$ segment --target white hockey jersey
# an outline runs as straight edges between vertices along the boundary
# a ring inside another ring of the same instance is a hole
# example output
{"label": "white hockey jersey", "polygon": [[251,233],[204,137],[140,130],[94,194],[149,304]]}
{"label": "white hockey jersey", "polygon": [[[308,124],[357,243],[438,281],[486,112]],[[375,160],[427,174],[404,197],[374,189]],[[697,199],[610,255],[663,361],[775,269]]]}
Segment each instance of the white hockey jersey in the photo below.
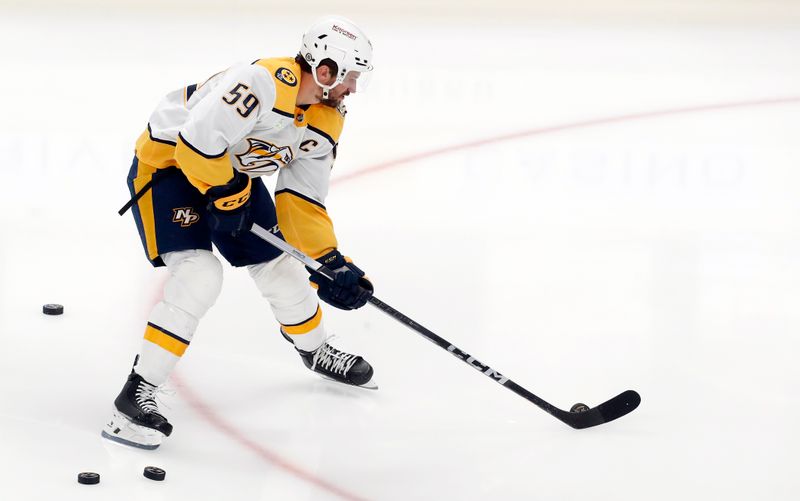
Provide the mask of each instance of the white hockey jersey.
{"label": "white hockey jersey", "polygon": [[337,145],[344,121],[344,110],[318,104],[296,108],[296,100],[302,73],[293,58],[260,59],[250,65],[237,65],[213,76],[201,85],[191,85],[167,94],[151,115],[147,129],[137,141],[136,152],[139,162],[139,176],[150,175],[158,169],[178,167],[200,192],[205,193],[209,187],[225,184],[233,178],[233,168],[254,177],[279,172],[276,190],[276,207],[279,226],[287,241],[315,259],[337,247],[333,226],[324,204]]}

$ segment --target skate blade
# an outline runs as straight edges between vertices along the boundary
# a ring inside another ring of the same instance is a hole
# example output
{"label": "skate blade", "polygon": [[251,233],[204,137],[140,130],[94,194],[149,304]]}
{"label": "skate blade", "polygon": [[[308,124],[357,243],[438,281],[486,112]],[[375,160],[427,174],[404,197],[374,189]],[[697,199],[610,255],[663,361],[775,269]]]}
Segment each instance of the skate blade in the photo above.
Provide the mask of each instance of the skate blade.
{"label": "skate blade", "polygon": [[105,426],[101,433],[102,437],[107,439],[124,445],[147,450],[153,450],[160,446],[165,435],[154,429],[135,424],[128,418],[119,412],[115,408],[112,413],[112,418]]}
{"label": "skate blade", "polygon": [[361,385],[357,385],[350,383],[348,383],[331,378],[322,374],[317,374],[323,379],[348,386],[351,386],[371,390],[378,390],[379,388],[377,384],[372,378],[367,382]]}
{"label": "skate blade", "polygon": [[370,379],[370,381],[358,386],[358,387],[370,390],[378,390],[379,388],[376,382],[372,379]]}
{"label": "skate blade", "polygon": [[106,439],[126,446],[147,450],[154,450],[158,448],[161,444],[156,444],[152,445],[142,444],[134,442],[115,436],[109,434],[104,430],[101,431],[101,436]]}

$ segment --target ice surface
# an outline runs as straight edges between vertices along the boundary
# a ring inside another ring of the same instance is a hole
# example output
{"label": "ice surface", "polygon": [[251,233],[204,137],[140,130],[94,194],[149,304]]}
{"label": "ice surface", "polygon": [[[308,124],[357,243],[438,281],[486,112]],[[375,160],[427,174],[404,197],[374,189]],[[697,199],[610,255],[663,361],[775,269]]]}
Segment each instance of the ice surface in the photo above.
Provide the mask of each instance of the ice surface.
{"label": "ice surface", "polygon": [[[121,219],[114,211],[128,199],[124,181],[136,137],[163,92],[203,79],[236,61],[292,54],[310,16],[219,11],[209,7],[199,10],[3,9],[0,21],[2,59],[0,141],[4,182],[0,183],[0,499],[267,500],[554,500],[799,499],[798,460],[800,281],[800,162],[800,31],[783,23],[649,22],[536,18],[407,20],[345,11],[365,26],[376,47],[376,74],[368,94],[352,96],[328,204],[343,250],[369,273],[379,297],[555,405],[567,409],[578,400],[592,406],[630,387],[642,393],[642,407],[614,423],[581,432],[570,429],[370,307],[353,313],[325,310],[328,326],[344,347],[365,355],[375,367],[378,393],[340,386],[313,376],[278,333],[277,325],[246,273],[226,266],[223,295],[204,320],[172,383],[178,392],[165,400],[175,433],[157,452],[127,449],[102,440],[99,433],[139,345],[146,316],[165,274],[146,264],[130,214]],[[383,162],[456,144],[472,145],[344,180]],[[742,105],[609,121],[613,117],[726,103]],[[141,477],[146,464],[166,469],[167,481],[158,484]],[[80,486],[75,478],[81,470],[101,473],[100,486]],[[52,301],[66,305],[62,317],[42,316],[41,305]],[[474,143],[521,131],[529,133],[515,139]],[[748,101],[785,100],[746,106]]]}

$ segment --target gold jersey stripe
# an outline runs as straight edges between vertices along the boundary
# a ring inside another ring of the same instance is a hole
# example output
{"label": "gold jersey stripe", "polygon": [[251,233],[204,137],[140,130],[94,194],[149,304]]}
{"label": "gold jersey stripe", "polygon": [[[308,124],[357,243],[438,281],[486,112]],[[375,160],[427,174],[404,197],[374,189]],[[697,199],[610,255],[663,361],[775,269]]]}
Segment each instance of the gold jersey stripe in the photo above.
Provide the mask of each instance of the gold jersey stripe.
{"label": "gold jersey stripe", "polygon": [[288,325],[281,324],[281,327],[284,333],[291,335],[301,335],[309,333],[320,325],[322,317],[322,309],[318,306],[315,314],[307,320],[298,324]]}
{"label": "gold jersey stripe", "polygon": [[338,243],[333,228],[333,224],[324,207],[310,202],[289,191],[281,191],[276,194],[276,210],[279,227],[287,242],[313,258],[319,257],[338,247]]}
{"label": "gold jersey stripe", "polygon": [[[142,224],[145,238],[146,248],[148,258],[152,260],[157,258],[159,254],[156,237],[152,190],[148,189],[146,193],[137,201],[137,206]],[[151,165],[144,162],[137,155],[137,165],[136,178],[133,179],[133,185],[135,193],[139,193],[150,180],[157,169]]]}
{"label": "gold jersey stripe", "polygon": [[184,354],[189,344],[188,342],[148,322],[144,335],[144,339],[151,342],[177,356],[180,357]]}
{"label": "gold jersey stripe", "polygon": [[[288,57],[278,58],[261,59],[255,62],[255,64],[264,68],[268,71],[275,85],[276,94],[273,108],[285,113],[290,116],[294,116],[297,97],[301,75],[300,65],[294,61],[294,58]],[[282,69],[289,70],[294,76],[294,80],[287,79],[281,80],[275,75]],[[294,85],[290,85],[286,82],[294,81]]]}
{"label": "gold jersey stripe", "polygon": [[[152,191],[148,189],[146,193],[137,201],[138,208],[144,232],[147,251],[149,260],[153,260],[157,258],[159,254],[157,243],[155,228],[155,221],[153,204]],[[132,183],[137,194],[142,190],[145,184],[150,180],[151,176],[136,177]]]}
{"label": "gold jersey stripe", "polygon": [[180,134],[174,152],[174,157],[178,165],[192,185],[196,187],[203,195],[210,187],[227,184],[233,177],[234,171],[227,152],[213,157],[209,157],[199,153],[194,147],[187,143]]}
{"label": "gold jersey stripe", "polygon": [[145,130],[137,140],[135,149],[136,155],[140,161],[157,169],[161,169],[176,166],[176,162],[174,158],[175,145],[167,142],[154,140],[150,134],[149,130]]}
{"label": "gold jersey stripe", "polygon": [[324,136],[334,144],[338,143],[344,124],[344,116],[335,108],[321,104],[316,104],[309,107],[305,115],[305,120],[308,127]]}

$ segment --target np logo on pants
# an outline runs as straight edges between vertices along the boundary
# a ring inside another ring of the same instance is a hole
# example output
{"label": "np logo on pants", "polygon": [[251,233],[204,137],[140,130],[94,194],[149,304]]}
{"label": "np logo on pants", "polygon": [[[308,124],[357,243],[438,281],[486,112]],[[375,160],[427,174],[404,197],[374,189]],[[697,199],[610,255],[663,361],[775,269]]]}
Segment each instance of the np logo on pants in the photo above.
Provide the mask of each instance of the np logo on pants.
{"label": "np logo on pants", "polygon": [[173,208],[173,217],[172,221],[180,224],[181,227],[188,227],[195,223],[199,221],[200,215],[196,213],[192,207],[187,207],[183,208]]}

